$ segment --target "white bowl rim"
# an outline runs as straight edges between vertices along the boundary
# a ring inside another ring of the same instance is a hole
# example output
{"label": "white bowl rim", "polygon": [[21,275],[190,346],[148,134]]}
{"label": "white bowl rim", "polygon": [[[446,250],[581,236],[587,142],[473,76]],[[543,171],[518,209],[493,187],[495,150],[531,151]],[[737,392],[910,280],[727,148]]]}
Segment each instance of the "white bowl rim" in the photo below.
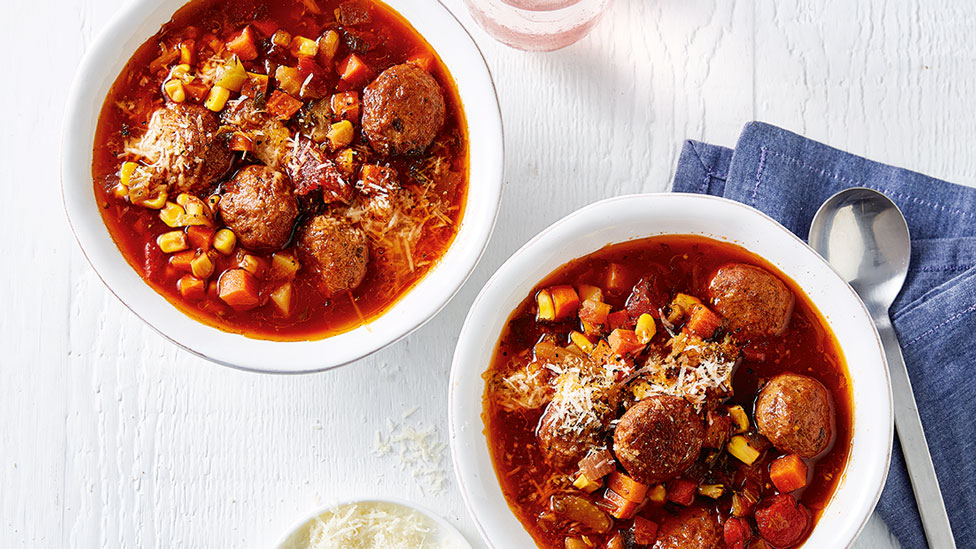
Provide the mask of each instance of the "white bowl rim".
{"label": "white bowl rim", "polygon": [[342,500],[335,503],[320,506],[300,520],[294,523],[273,545],[273,549],[291,549],[284,544],[295,534],[302,530],[308,522],[325,513],[342,506],[355,504],[384,503],[398,505],[412,510],[424,516],[436,525],[438,529],[439,536],[446,536],[453,540],[461,541],[464,548],[470,548],[471,544],[457,528],[441,515],[422,505],[405,499],[385,496],[381,497],[366,497]]}
{"label": "white bowl rim", "polygon": [[[504,139],[498,93],[484,57],[471,35],[452,12],[438,0],[434,5],[417,6],[408,0],[382,0],[418,30],[441,57],[456,83],[468,127],[469,182],[464,212],[452,245],[438,263],[394,304],[367,324],[327,338],[305,341],[282,341],[251,338],[215,328],[188,316],[156,292],[129,265],[111,239],[95,205],[91,174],[92,142],[98,115],[108,89],[133,51],[159,29],[151,21],[166,22],[186,1],[182,0],[136,0],[123,7],[92,44],[81,61],[66,103],[61,150],[61,186],[62,202],[68,222],[89,264],[112,294],[156,332],[191,353],[218,364],[251,372],[293,374],[319,372],[349,364],[399,341],[432,319],[451,301],[476,268],[486,248],[498,217],[504,178]],[[119,36],[135,44],[119,61],[104,68],[104,60],[119,57]],[[436,24],[441,42],[450,40],[451,49],[436,45],[428,31]],[[107,73],[107,83],[91,77],[100,73]],[[149,25],[148,34],[135,28]],[[94,103],[94,115],[85,110]],[[410,16],[422,11],[424,19]],[[106,237],[112,248],[106,250]],[[456,58],[464,58],[463,66]]]}
{"label": "white bowl rim", "polygon": [[[882,344],[869,312],[854,290],[808,244],[765,213],[744,204],[721,197],[691,193],[665,192],[624,195],[604,199],[585,206],[565,216],[536,235],[509,257],[490,278],[472,304],[458,337],[449,380],[448,416],[452,463],[463,500],[484,541],[490,546],[494,545],[481,516],[481,512],[508,513],[521,528],[520,521],[512,515],[508,502],[502,496],[501,507],[488,509],[478,507],[463,472],[474,458],[466,452],[462,459],[461,439],[465,437],[472,438],[478,443],[485,443],[483,432],[471,433],[471,429],[463,429],[464,434],[459,432],[460,397],[456,390],[459,375],[482,377],[483,370],[474,373],[463,363],[476,364],[473,360],[467,360],[468,348],[478,341],[476,331],[486,329],[484,323],[477,322],[490,298],[506,294],[504,288],[496,290],[502,279],[513,275],[515,260],[531,253],[543,243],[558,234],[568,233],[587,216],[603,210],[608,210],[621,203],[669,201],[699,201],[741,210],[746,215],[754,216],[793,240],[810,260],[826,269],[836,282],[846,288],[845,299],[855,306],[858,315],[867,320],[873,338],[869,346],[879,362],[884,381],[886,409],[880,410],[886,419],[883,423],[885,427],[885,452],[875,458],[871,484],[878,484],[872,493],[862,506],[863,515],[854,529],[848,528],[843,543],[845,547],[850,547],[867,523],[881,496],[889,470],[894,438],[894,424],[893,401],[889,371]],[[853,456],[850,456],[834,495],[847,480]],[[645,236],[691,234],[695,233],[659,232]],[[603,245],[629,241],[643,237],[635,237],[608,242]],[[578,253],[575,258],[594,253],[598,248]],[[489,473],[497,485],[493,462]],[[857,402],[852,402],[852,412],[857,419]],[[830,509],[835,500],[833,495],[824,510]],[[550,273],[567,262],[549,267]],[[516,305],[504,312],[506,319]],[[855,420],[852,437],[859,426]],[[857,442],[852,438],[852,455]],[[792,275],[781,267],[776,266],[788,276]],[[479,393],[476,400],[480,403],[483,396]],[[702,235],[715,239],[720,237],[714,235]],[[530,282],[533,287],[541,278]],[[496,301],[491,307],[497,309],[499,305]],[[484,365],[486,361],[482,359],[478,366]],[[516,304],[525,296],[518,296]],[[497,340],[498,333],[490,335]],[[479,429],[483,429],[483,423],[478,424]],[[470,400],[472,395],[463,395]]]}

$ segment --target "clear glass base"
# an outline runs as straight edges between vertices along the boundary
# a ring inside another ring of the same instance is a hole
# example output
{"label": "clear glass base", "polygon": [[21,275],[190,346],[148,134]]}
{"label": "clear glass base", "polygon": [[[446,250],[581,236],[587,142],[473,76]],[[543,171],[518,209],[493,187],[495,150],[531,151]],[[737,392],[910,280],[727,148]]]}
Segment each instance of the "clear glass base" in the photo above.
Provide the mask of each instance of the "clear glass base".
{"label": "clear glass base", "polygon": [[597,23],[611,0],[464,0],[474,20],[498,41],[518,49],[532,51],[553,51],[574,43],[586,35]]}

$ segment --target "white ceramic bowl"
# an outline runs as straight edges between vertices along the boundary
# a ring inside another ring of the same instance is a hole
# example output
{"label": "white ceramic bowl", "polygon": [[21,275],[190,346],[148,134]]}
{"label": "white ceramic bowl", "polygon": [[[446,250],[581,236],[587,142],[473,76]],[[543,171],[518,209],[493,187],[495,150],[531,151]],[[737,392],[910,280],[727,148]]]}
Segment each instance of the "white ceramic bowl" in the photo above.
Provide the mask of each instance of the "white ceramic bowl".
{"label": "white ceramic bowl", "polygon": [[798,284],[826,318],[845,356],[851,379],[853,394],[853,436],[850,459],[835,493],[804,547],[847,547],[862,528],[878,501],[887,473],[893,435],[893,414],[888,372],[878,336],[869,315],[854,291],[806,244],[769,217],[745,205],[716,197],[667,193],[617,197],[590,205],[553,224],[520,249],[494,274],[475,301],[460,334],[452,367],[449,403],[451,446],[456,475],[467,505],[487,543],[498,548],[533,547],[533,541],[510,510],[499,487],[487,445],[482,418],[483,373],[489,366],[498,338],[509,315],[541,279],[570,260],[592,253],[608,244],[663,234],[693,234],[735,243],[766,259]]}
{"label": "white ceramic bowl", "polygon": [[80,66],[68,100],[62,138],[61,180],[64,205],[71,225],[85,255],[105,284],[127,307],[165,337],[199,356],[230,366],[257,371],[287,373],[319,371],[349,363],[397,341],[429,320],[455,295],[478,262],[493,229],[501,193],[503,161],[502,125],[498,103],[490,73],[477,46],[453,15],[438,2],[417,2],[413,0],[387,0],[436,50],[455,79],[468,125],[470,165],[467,205],[454,243],[434,269],[385,314],[354,330],[325,339],[308,342],[277,342],[254,339],[216,329],[187,317],[144,282],[123,257],[110,236],[96,207],[91,171],[93,142],[98,116],[108,90],[133,52],[168,20],[186,0],[136,0],[129,3],[89,49]]}

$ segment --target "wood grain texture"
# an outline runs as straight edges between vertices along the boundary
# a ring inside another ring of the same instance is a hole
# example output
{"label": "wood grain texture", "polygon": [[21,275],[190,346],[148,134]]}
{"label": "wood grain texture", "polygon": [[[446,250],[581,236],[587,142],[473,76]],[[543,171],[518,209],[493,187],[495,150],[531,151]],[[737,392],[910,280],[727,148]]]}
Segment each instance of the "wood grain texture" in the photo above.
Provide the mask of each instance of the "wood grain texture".
{"label": "wood grain texture", "polygon": [[[603,197],[667,189],[683,139],[692,138],[733,145],[744,122],[759,118],[870,157],[966,184],[976,184],[976,162],[969,150],[976,139],[971,103],[976,91],[976,55],[970,44],[976,4],[959,2],[803,0],[746,2],[617,0],[590,38],[553,54],[527,54],[500,46],[475,27],[457,0],[446,1],[482,47],[498,87],[506,129],[506,184],[496,232],[476,273],[452,303],[433,321],[404,341],[340,371],[308,376],[275,377],[244,373],[206,363],[174,347],[142,323],[107,292],[74,243],[60,206],[57,154],[64,97],[80,56],[124,0],[7,0],[0,5],[2,51],[32,51],[28,56],[9,56],[6,74],[22,76],[27,85],[6,81],[1,85],[0,178],[5,190],[0,227],[7,268],[0,270],[2,294],[0,381],[0,547],[266,547],[300,514],[323,502],[365,495],[392,495],[420,501],[452,520],[479,547],[478,535],[454,485],[448,456],[440,462],[450,482],[443,493],[426,493],[392,457],[374,455],[376,433],[419,406],[405,422],[418,429],[429,428],[446,444],[446,394],[451,355],[460,325],[479,288],[506,257],[537,232],[574,209]],[[883,524],[874,518],[856,545],[859,549],[893,547]]]}

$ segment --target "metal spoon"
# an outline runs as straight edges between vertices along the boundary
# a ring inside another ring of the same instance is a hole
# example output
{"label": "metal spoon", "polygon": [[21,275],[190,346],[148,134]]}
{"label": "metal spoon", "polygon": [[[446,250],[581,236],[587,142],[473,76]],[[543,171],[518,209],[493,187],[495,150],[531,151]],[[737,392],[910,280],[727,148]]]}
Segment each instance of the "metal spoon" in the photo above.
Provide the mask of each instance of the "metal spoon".
{"label": "metal spoon", "polygon": [[809,244],[829,262],[860,296],[874,320],[882,342],[890,373],[894,403],[895,424],[929,546],[934,549],[956,547],[904,360],[889,315],[888,310],[904,284],[910,260],[911,246],[907,224],[898,207],[883,194],[868,188],[851,188],[835,194],[822,205],[814,217],[809,234]]}

